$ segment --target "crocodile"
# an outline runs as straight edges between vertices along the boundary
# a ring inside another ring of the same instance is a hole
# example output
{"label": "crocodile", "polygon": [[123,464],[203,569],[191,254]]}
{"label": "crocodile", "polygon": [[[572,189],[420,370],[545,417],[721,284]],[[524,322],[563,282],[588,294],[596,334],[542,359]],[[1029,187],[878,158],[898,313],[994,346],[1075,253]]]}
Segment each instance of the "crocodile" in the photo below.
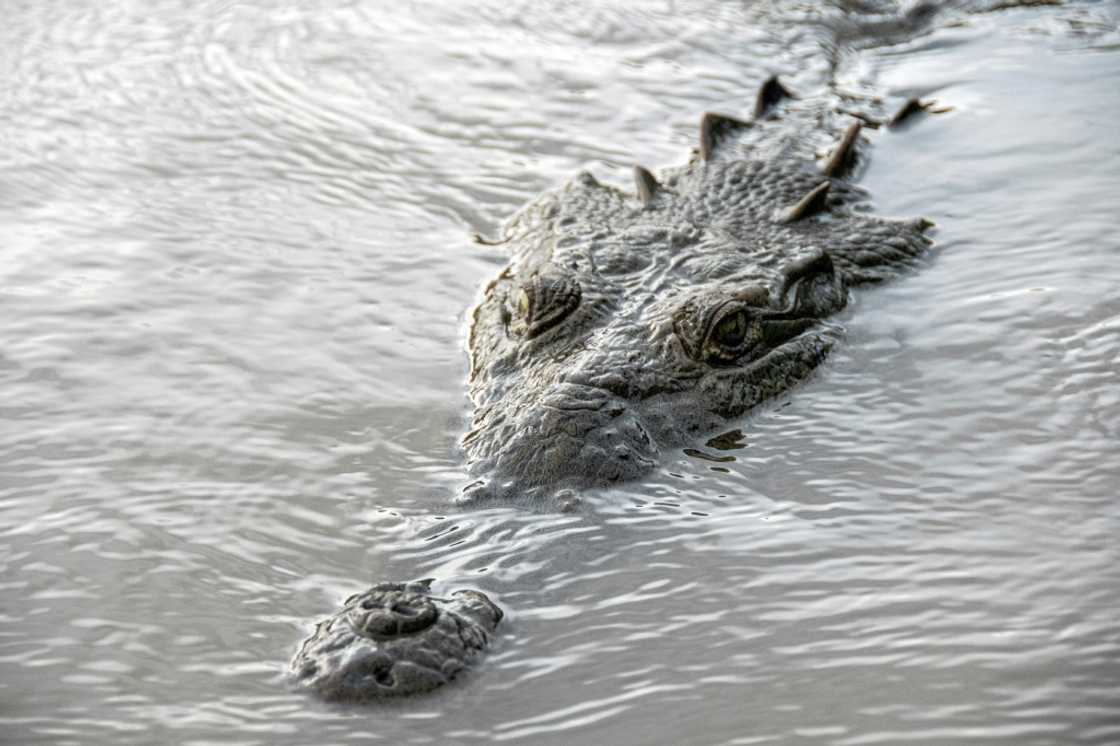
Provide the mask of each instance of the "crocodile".
{"label": "crocodile", "polygon": [[[856,164],[866,122],[854,117],[821,159],[806,144],[806,116],[785,112],[793,95],[775,76],[760,87],[750,119],[706,112],[700,120],[699,143],[685,164],[656,173],[636,165],[632,192],[607,185],[585,172],[533,201],[510,220],[495,243],[510,249],[510,263],[487,285],[475,309],[469,338],[471,425],[462,442],[471,482],[460,498],[463,503],[498,498],[557,500],[561,508],[572,509],[582,491],[636,479],[654,469],[666,451],[698,442],[811,375],[837,340],[840,328],[828,319],[844,309],[852,287],[887,279],[919,259],[931,244],[925,219],[894,220],[868,215],[867,193],[847,179]],[[348,600],[341,611],[321,622],[292,659],[290,671],[297,684],[329,700],[362,701],[435,689],[465,670],[489,645],[503,612],[483,594],[469,589],[440,598],[424,583],[383,583]],[[898,126],[927,106],[912,100],[888,125]],[[819,128],[820,112],[808,119]]]}

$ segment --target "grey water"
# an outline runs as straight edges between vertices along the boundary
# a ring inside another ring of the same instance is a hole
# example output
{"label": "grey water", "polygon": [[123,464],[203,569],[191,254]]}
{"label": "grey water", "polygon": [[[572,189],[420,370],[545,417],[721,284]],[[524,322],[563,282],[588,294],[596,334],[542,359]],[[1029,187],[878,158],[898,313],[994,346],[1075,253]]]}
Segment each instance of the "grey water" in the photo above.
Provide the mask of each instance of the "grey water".
{"label": "grey water", "polygon": [[[5,3],[0,29],[0,742],[15,744],[609,743],[630,744],[1120,744],[1120,5],[1086,0],[972,13],[954,10],[909,29],[891,3],[725,3],[709,1],[438,3],[76,0]],[[494,233],[519,205],[584,168],[628,189],[630,165],[671,166],[686,159],[701,111],[748,114],[755,85],[773,72],[800,94],[889,109],[918,94],[946,108],[897,131],[872,131],[859,177],[881,215],[924,216],[937,223],[934,252],[912,275],[852,296],[843,342],[813,379],[741,421],[741,448],[680,450],[647,480],[589,495],[574,514],[514,502],[459,509],[450,502],[465,481],[457,443],[468,415],[464,392],[467,310],[504,258],[468,236]],[[288,688],[283,670],[298,641],[345,597],[376,580],[420,578],[484,590],[509,611],[492,652],[471,675],[430,696],[369,707],[331,707]]]}

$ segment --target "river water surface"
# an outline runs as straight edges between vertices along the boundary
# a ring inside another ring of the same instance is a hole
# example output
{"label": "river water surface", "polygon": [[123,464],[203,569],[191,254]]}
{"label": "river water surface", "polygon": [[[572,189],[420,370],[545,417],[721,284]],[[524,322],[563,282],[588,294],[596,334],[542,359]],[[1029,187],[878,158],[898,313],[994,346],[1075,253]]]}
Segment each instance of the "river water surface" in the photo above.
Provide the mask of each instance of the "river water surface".
{"label": "river water surface", "polygon": [[[1104,1],[943,15],[908,24],[859,4],[672,2],[471,3],[79,1],[6,4],[0,39],[0,742],[18,744],[687,743],[691,744],[1120,743],[1120,136],[1120,6]],[[648,479],[586,498],[574,514],[506,502],[459,510],[449,502],[465,482],[456,440],[464,429],[467,310],[504,258],[467,237],[494,233],[517,206],[583,168],[623,185],[634,161],[656,168],[684,161],[703,110],[747,114],[756,85],[775,71],[798,93],[887,110],[918,93],[952,109],[897,131],[870,132],[861,178],[880,214],[932,218],[937,248],[917,272],[856,295],[841,318],[846,338],[815,378],[743,420],[741,449],[675,453]],[[492,652],[471,676],[431,696],[371,707],[330,707],[286,687],[283,666],[313,622],[374,580],[421,578],[484,590],[509,611]]]}

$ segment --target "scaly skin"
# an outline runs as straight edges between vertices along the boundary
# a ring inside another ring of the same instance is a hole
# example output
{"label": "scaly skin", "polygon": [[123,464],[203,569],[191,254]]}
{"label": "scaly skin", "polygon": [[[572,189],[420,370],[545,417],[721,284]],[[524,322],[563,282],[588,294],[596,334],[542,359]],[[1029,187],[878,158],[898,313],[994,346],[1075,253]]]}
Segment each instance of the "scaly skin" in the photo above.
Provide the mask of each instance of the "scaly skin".
{"label": "scaly skin", "polygon": [[[832,158],[822,165],[790,157],[789,130],[775,121],[744,122],[706,115],[700,152],[685,166],[664,171],[659,182],[648,171],[637,169],[637,196],[602,184],[586,172],[527,206],[507,226],[503,242],[513,251],[509,266],[488,287],[475,312],[470,340],[473,425],[463,442],[472,474],[478,478],[466,497],[562,494],[640,477],[659,462],[662,450],[688,445],[802,380],[818,365],[837,335],[825,320],[845,306],[848,287],[887,278],[926,249],[925,221],[891,221],[860,214],[865,194],[840,178],[853,157],[861,130],[851,127]],[[720,345],[706,336],[728,315],[745,314],[747,344]],[[759,96],[759,109],[774,95],[772,81]]]}
{"label": "scaly skin", "polygon": [[314,634],[305,640],[289,666],[294,680],[300,685],[331,701],[359,702],[432,690],[451,680],[488,646],[491,635],[504,614],[482,592],[458,591],[449,598],[431,597],[426,583],[394,584],[385,582],[347,600],[342,610],[319,623]]}
{"label": "scaly skin", "polygon": [[[777,118],[788,92],[773,78],[760,90],[753,123],[708,114],[702,119],[700,146],[686,165],[661,172],[660,179],[638,167],[634,195],[600,183],[586,172],[530,204],[510,221],[500,242],[511,249],[511,262],[489,286],[474,313],[470,338],[472,426],[463,443],[474,482],[463,498],[544,496],[568,500],[579,490],[638,478],[659,463],[662,451],[689,445],[806,378],[823,359],[838,335],[828,318],[845,307],[850,287],[891,277],[927,249],[926,221],[892,221],[866,215],[865,194],[842,179],[856,155],[861,129],[853,123],[820,165],[805,157],[799,128]],[[322,623],[293,660],[292,671],[300,683],[328,699],[360,700],[429,690],[451,679],[485,648],[502,614],[482,593],[466,591],[446,602],[429,598],[425,587],[382,585],[353,600],[338,614]]]}

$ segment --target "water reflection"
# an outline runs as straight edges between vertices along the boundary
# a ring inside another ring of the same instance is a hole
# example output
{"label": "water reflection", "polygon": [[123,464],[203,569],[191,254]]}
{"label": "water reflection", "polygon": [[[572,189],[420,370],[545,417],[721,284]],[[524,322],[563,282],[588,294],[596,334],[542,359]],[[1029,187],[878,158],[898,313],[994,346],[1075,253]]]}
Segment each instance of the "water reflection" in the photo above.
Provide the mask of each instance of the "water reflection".
{"label": "water reflection", "polygon": [[[1092,3],[936,20],[912,41],[868,32],[883,14],[770,4],[646,3],[619,8],[579,5],[176,4],[17,4],[0,30],[9,96],[0,107],[0,308],[0,594],[0,711],[6,733],[20,743],[463,741],[674,743],[1115,742],[1119,649],[1114,442],[1120,431],[1120,320],[1115,247],[1116,8]],[[466,241],[469,231],[491,232],[528,197],[585,166],[621,184],[631,163],[676,164],[693,144],[699,111],[746,111],[752,84],[774,70],[811,95],[833,86],[847,103],[930,93],[954,108],[898,134],[876,134],[863,179],[882,214],[925,215],[939,223],[937,254],[914,276],[853,298],[844,343],[812,382],[748,419],[728,446],[698,443],[646,482],[587,497],[574,515],[511,504],[457,512],[448,502],[463,480],[454,442],[461,431],[464,311],[503,258]],[[471,679],[432,697],[370,711],[328,707],[286,691],[279,672],[306,625],[372,579],[426,577],[485,590],[511,612],[495,652]],[[836,46],[837,17],[866,30]]]}

